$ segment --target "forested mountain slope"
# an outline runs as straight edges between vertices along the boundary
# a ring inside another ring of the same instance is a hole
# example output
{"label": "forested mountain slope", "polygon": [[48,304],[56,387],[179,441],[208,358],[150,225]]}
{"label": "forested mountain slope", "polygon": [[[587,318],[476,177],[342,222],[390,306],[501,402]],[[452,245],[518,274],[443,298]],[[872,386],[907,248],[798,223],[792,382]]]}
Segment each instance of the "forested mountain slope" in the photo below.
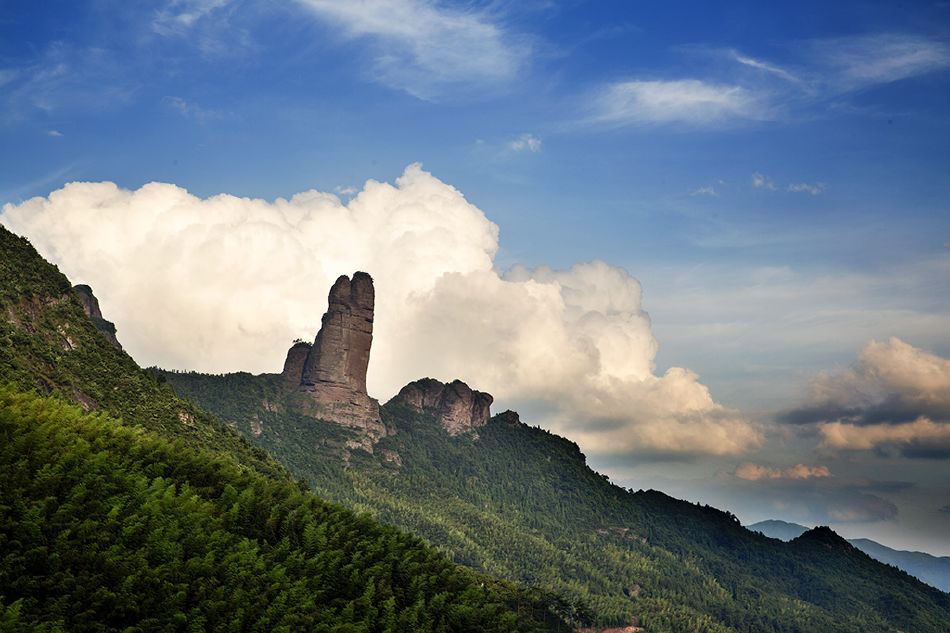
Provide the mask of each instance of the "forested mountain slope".
{"label": "forested mountain slope", "polygon": [[[896,567],[932,586],[946,592],[950,592],[950,556],[934,556],[925,552],[897,550],[865,538],[848,539],[852,545],[877,560]],[[760,532],[769,537],[787,541],[791,540],[808,531],[808,527],[777,520],[766,520],[746,527],[751,530]]]}
{"label": "forested mountain slope", "polygon": [[354,430],[315,420],[295,410],[293,392],[286,391],[279,375],[232,374],[221,376],[159,372],[180,392],[218,413],[330,499],[376,514],[381,520],[418,533],[450,554],[455,560],[498,576],[539,585],[562,596],[568,612],[603,626],[637,624],[650,631],[946,631],[950,625],[950,597],[893,568],[879,564],[828,530],[814,530],[788,545],[748,531],[729,513],[680,501],[655,491],[633,492],[619,488],[588,467],[576,443],[526,425],[511,413],[500,414],[472,433],[451,437],[433,416],[413,410],[396,399],[382,407],[383,423],[395,432],[374,444],[372,454],[355,447]]}
{"label": "forested mountain slope", "polygon": [[564,621],[552,612],[561,608],[550,596],[480,574],[453,563],[418,538],[317,498],[294,480],[283,467],[218,420],[156,381],[102,334],[86,316],[66,278],[39,257],[28,242],[0,229],[0,631],[210,630],[343,631],[564,631]]}

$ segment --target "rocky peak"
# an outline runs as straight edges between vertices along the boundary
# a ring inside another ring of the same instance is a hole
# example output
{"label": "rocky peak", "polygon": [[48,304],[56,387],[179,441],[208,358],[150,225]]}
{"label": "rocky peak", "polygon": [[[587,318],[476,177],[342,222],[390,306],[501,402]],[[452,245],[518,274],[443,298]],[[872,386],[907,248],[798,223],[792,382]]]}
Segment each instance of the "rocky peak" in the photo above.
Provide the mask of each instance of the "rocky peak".
{"label": "rocky peak", "polygon": [[515,426],[520,424],[520,417],[518,413],[509,409],[501,413],[496,416],[499,421],[509,425]]}
{"label": "rocky peak", "polygon": [[309,395],[308,412],[315,417],[362,429],[374,440],[387,434],[380,418],[378,402],[367,395],[366,378],[372,341],[374,310],[374,290],[372,278],[365,272],[356,272],[351,279],[346,276],[339,277],[329,291],[327,312],[323,315],[321,327],[312,346],[302,343],[295,344],[288,353],[284,371],[285,378],[292,381],[294,375],[298,376],[298,389]]}
{"label": "rocky peak", "polygon": [[485,425],[490,417],[490,408],[493,398],[490,394],[473,390],[465,383],[459,380],[446,384],[432,378],[424,378],[404,386],[393,400],[417,411],[432,414],[450,435],[455,436],[471,431]]}
{"label": "rocky peak", "polygon": [[89,318],[93,324],[113,346],[122,349],[121,345],[116,336],[116,328],[114,323],[104,319],[98,301],[89,285],[84,284],[80,284],[73,287],[73,290],[85,313]]}
{"label": "rocky peak", "polygon": [[281,375],[288,382],[295,386],[300,385],[305,363],[312,347],[310,343],[298,340],[292,345],[287,354]]}
{"label": "rocky peak", "polygon": [[374,290],[372,278],[366,273],[356,272],[351,280],[346,276],[340,276],[331,288],[328,299],[328,309],[322,318],[322,325],[304,365],[301,383],[305,385],[333,384],[347,387],[357,391],[366,392],[366,377],[372,340],[374,312]]}

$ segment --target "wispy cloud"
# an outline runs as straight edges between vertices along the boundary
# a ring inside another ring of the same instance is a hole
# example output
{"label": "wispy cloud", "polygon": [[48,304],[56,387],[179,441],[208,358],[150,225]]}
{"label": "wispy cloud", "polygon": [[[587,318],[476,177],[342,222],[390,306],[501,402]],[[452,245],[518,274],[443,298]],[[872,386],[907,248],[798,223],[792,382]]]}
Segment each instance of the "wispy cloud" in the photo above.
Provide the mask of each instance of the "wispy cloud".
{"label": "wispy cloud", "polygon": [[[805,193],[816,196],[822,193],[826,187],[823,183],[812,183],[800,182],[798,183],[790,183],[781,187],[785,191],[793,193]],[[778,191],[780,188],[773,179],[759,172],[754,172],[751,177],[751,184],[753,188],[771,191]]]}
{"label": "wispy cloud", "polygon": [[228,117],[229,113],[213,109],[206,108],[194,102],[178,96],[165,96],[162,100],[163,104],[185,117],[194,119],[198,121],[206,121],[210,119],[218,119]]}
{"label": "wispy cloud", "polygon": [[65,135],[60,131],[55,129],[51,129],[46,132],[46,135],[52,137],[57,138],[62,137]]}
{"label": "wispy cloud", "polygon": [[511,140],[507,144],[508,149],[515,152],[520,152],[527,151],[533,153],[537,153],[541,151],[542,147],[542,140],[538,137],[529,133],[523,133],[516,138]]}
{"label": "wispy cloud", "polygon": [[694,190],[689,194],[692,196],[699,196],[718,197],[718,193],[714,187],[710,186],[704,186],[698,188]]}
{"label": "wispy cloud", "polygon": [[474,86],[497,85],[512,80],[527,62],[530,48],[523,40],[508,32],[496,18],[485,11],[445,7],[429,0],[368,0],[361,2],[341,2],[337,0],[296,0],[317,17],[341,27],[349,37],[369,39],[375,48],[374,72],[378,80],[422,98],[430,99],[441,95],[449,86]]}
{"label": "wispy cloud", "polygon": [[168,0],[163,7],[155,12],[152,22],[152,29],[161,35],[183,35],[200,20],[213,12],[230,4],[233,0]]}
{"label": "wispy cloud", "polygon": [[730,50],[729,54],[732,59],[745,66],[768,73],[794,83],[799,83],[803,80],[790,72],[774,64],[745,55],[735,50]]}
{"label": "wispy cloud", "polygon": [[[950,42],[922,35],[893,33],[870,33],[854,36],[806,40],[799,42],[783,64],[750,55],[735,48],[685,47],[685,51],[704,55],[712,60],[727,59],[734,63],[729,68],[714,67],[712,72],[724,72],[725,81],[741,92],[733,94],[746,95],[746,99],[732,101],[735,107],[725,110],[720,118],[754,118],[775,120],[811,110],[826,108],[846,96],[867,88],[950,69]],[[814,184],[807,188],[787,189],[817,195]],[[661,83],[673,85],[679,82],[667,81]]]}
{"label": "wispy cloud", "polygon": [[757,172],[752,174],[751,181],[753,187],[758,189],[775,190],[776,186],[772,179],[760,173]]}
{"label": "wispy cloud", "polygon": [[0,96],[0,122],[16,120],[38,110],[47,113],[67,109],[97,109],[113,107],[127,102],[134,91],[134,81],[128,78],[112,52],[106,49],[91,47],[77,47],[62,43],[54,42],[34,58],[25,62],[19,68],[0,69],[0,83],[5,87]]}
{"label": "wispy cloud", "polygon": [[593,98],[594,122],[621,125],[652,124],[686,124],[694,126],[711,126],[739,120],[764,119],[768,117],[768,110],[761,98],[749,90],[737,85],[715,84],[693,79],[679,80],[622,81],[610,84],[600,90]]}
{"label": "wispy cloud", "polygon": [[812,43],[811,58],[819,69],[824,69],[826,80],[839,90],[853,90],[876,84],[887,83],[925,74],[950,67],[950,46],[945,42],[917,35],[899,34],[870,34],[851,37],[820,40]]}
{"label": "wispy cloud", "polygon": [[814,196],[821,194],[825,190],[825,185],[821,183],[810,184],[808,183],[791,183],[786,186],[786,191],[797,193],[807,193]]}

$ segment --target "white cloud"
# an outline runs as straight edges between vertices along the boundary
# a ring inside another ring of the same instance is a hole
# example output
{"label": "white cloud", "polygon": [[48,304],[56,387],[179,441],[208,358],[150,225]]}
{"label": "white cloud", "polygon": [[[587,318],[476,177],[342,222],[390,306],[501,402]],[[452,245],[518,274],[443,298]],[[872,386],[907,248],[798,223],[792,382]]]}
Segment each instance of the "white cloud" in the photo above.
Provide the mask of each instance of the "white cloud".
{"label": "white cloud", "polygon": [[[783,187],[785,191],[795,193],[807,193],[813,196],[821,194],[825,189],[824,183],[813,183],[815,184],[800,182],[802,183],[791,183]],[[751,183],[753,188],[775,191],[780,187],[769,177],[757,172],[752,174]]]}
{"label": "white cloud", "polygon": [[413,165],[393,185],[370,181],[345,205],[333,194],[309,191],[271,202],[220,195],[201,199],[174,185],[153,183],[131,192],[109,183],[72,183],[46,197],[4,207],[0,222],[28,237],[74,281],[93,285],[106,316],[117,323],[122,344],[142,363],[213,372],[279,370],[287,346],[295,337],[312,338],[318,328],[330,284],[338,275],[366,269],[377,281],[376,331],[368,381],[371,394],[386,400],[408,381],[427,375],[446,380],[458,377],[496,396],[498,406],[519,408],[527,419],[569,434],[587,450],[597,453],[646,452],[736,454],[759,444],[761,433],[736,413],[717,404],[692,371],[676,367],[655,375],[657,345],[648,316],[641,309],[640,283],[624,271],[601,262],[579,264],[566,271],[516,268],[501,276],[493,268],[499,229],[455,189]]}
{"label": "white cloud", "polygon": [[422,98],[433,98],[452,86],[480,86],[503,83],[512,80],[527,61],[530,47],[508,32],[489,14],[471,9],[447,8],[429,0],[367,0],[360,2],[341,2],[337,0],[296,0],[317,17],[339,26],[350,38],[369,38],[375,46],[374,72],[381,81]]}
{"label": "white cloud", "polygon": [[786,186],[786,191],[797,193],[807,193],[814,196],[821,194],[825,190],[825,185],[821,183],[810,184],[808,183],[792,183]]}
{"label": "white cloud", "polygon": [[754,188],[758,188],[770,190],[775,190],[777,185],[769,178],[760,173],[753,173],[752,178],[752,185]]}
{"label": "white cloud", "polygon": [[718,193],[713,186],[704,186],[696,189],[689,194],[692,196],[701,196],[718,197]]}
{"label": "white cloud", "polygon": [[63,133],[58,130],[52,129],[51,129],[46,132],[47,136],[53,137],[55,138],[64,137]]}
{"label": "white cloud", "polygon": [[816,64],[826,68],[826,79],[833,83],[835,88],[842,90],[851,90],[870,85],[892,82],[944,69],[950,68],[950,46],[945,42],[917,35],[899,34],[869,34],[858,36],[821,40],[814,43],[812,54]]}
{"label": "white cloud", "polygon": [[542,140],[538,137],[529,133],[524,133],[516,138],[508,142],[507,147],[511,150],[517,152],[528,151],[534,153],[540,152],[542,148]]}
{"label": "white cloud", "polygon": [[152,30],[161,35],[183,35],[200,20],[213,12],[230,4],[232,0],[168,0],[164,6],[155,12],[152,22]]}
{"label": "white cloud", "polygon": [[822,438],[821,447],[831,449],[865,451],[886,447],[896,447],[905,451],[909,448],[917,446],[917,450],[912,452],[928,456],[939,456],[950,455],[950,424],[936,422],[922,416],[913,422],[895,425],[886,423],[869,425],[859,425],[839,422],[821,423],[818,428]]}
{"label": "white cloud", "polygon": [[799,78],[786,70],[771,63],[756,59],[742,54],[732,49],[729,54],[735,61],[745,66],[771,74],[794,83],[801,83]]}
{"label": "white cloud", "polygon": [[733,85],[713,84],[693,79],[665,81],[626,81],[613,83],[600,90],[593,98],[594,122],[623,125],[657,123],[662,124],[682,123],[698,126],[714,125],[737,120],[767,118],[767,108],[761,98],[743,87]]}
{"label": "white cloud", "polygon": [[832,476],[827,466],[809,466],[802,464],[798,464],[783,469],[764,466],[751,463],[743,463],[737,467],[734,474],[737,478],[750,481],[767,480],[802,480],[814,478],[824,478]]}
{"label": "white cloud", "polygon": [[884,342],[870,341],[863,350],[859,362],[854,368],[845,371],[822,374],[814,380],[811,386],[813,400],[818,403],[866,409],[897,397],[909,405],[928,409],[927,413],[950,419],[950,360],[938,356],[915,347],[893,336]]}
{"label": "white cloud", "polygon": [[821,448],[848,450],[875,450],[892,448],[909,457],[950,457],[950,360],[931,354],[894,337],[884,342],[872,341],[866,345],[857,364],[848,370],[821,374],[812,381],[810,402],[782,415],[782,421],[800,424],[815,423],[822,439]]}

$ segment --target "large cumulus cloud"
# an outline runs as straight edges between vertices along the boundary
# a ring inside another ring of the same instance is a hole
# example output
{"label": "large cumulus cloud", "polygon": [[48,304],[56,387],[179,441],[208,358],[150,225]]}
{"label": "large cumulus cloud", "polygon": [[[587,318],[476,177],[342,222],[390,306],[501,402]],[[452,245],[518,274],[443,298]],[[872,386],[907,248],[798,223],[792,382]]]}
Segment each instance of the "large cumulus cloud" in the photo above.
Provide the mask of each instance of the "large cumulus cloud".
{"label": "large cumulus cloud", "polygon": [[820,434],[822,448],[859,451],[896,452],[911,457],[950,458],[950,360],[931,354],[894,337],[882,342],[872,341],[866,345],[857,363],[849,370],[823,373],[812,381],[810,402],[779,416],[781,421],[815,426]]}
{"label": "large cumulus cloud", "polygon": [[106,315],[117,323],[122,344],[142,363],[210,372],[278,370],[291,339],[314,337],[330,285],[338,275],[364,269],[376,278],[377,322],[368,383],[371,394],[386,400],[408,381],[427,375],[446,380],[458,377],[497,396],[498,405],[519,408],[526,417],[569,435],[593,453],[737,454],[761,443],[760,431],[736,413],[719,405],[692,371],[676,367],[656,376],[654,363],[657,347],[648,316],[642,309],[640,283],[624,271],[601,262],[582,263],[567,270],[515,268],[501,275],[492,265],[498,246],[498,227],[452,187],[412,164],[394,184],[370,181],[346,204],[332,194],[310,191],[270,202],[221,194],[203,200],[172,184],[151,183],[131,192],[110,183],[71,183],[47,196],[4,207],[0,222],[28,238],[75,282],[91,283]]}

